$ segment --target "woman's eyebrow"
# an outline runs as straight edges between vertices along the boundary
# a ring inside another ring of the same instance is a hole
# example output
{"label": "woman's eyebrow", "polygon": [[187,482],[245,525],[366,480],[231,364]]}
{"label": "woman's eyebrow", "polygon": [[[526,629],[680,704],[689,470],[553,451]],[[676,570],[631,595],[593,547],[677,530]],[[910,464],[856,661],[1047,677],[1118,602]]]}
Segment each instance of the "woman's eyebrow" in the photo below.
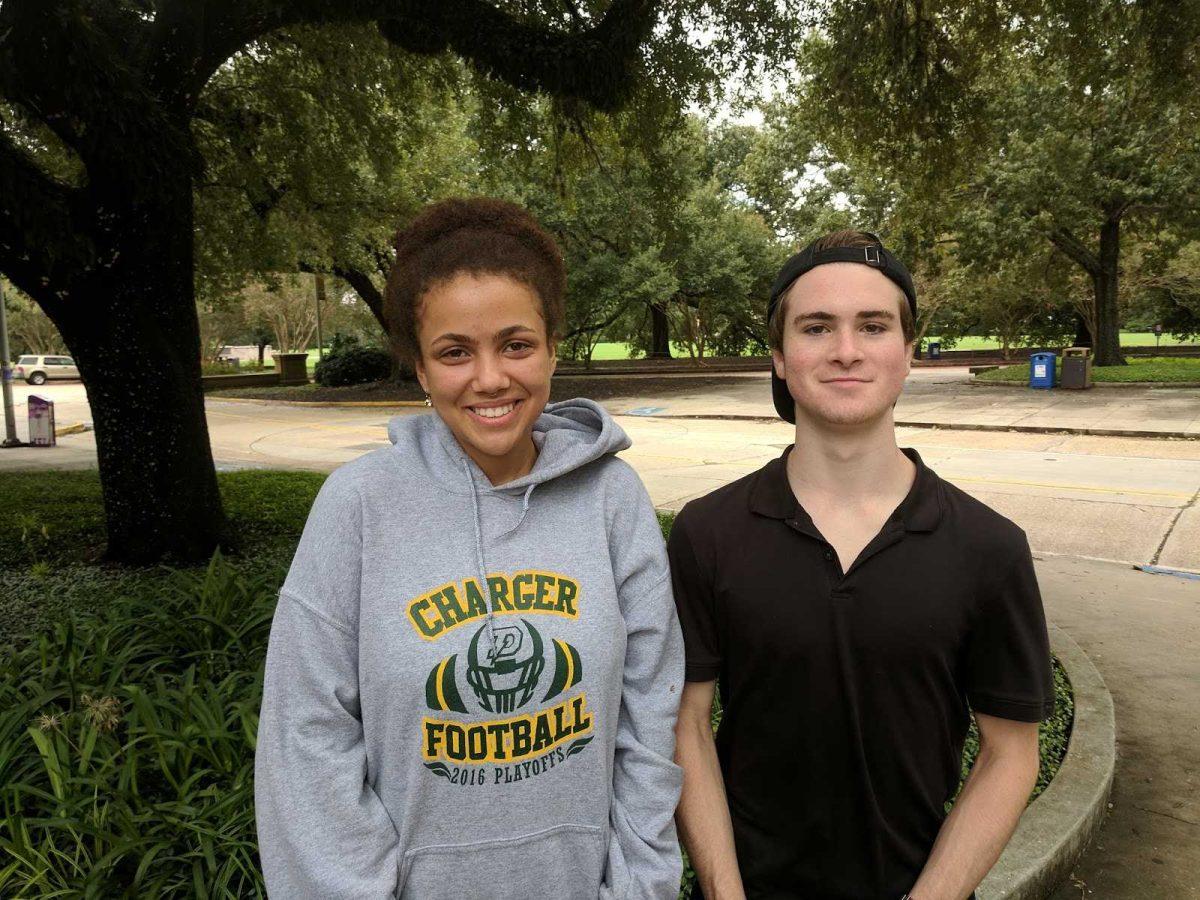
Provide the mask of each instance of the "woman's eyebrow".
{"label": "woman's eyebrow", "polygon": [[471,345],[475,343],[474,339],[467,335],[452,333],[445,333],[433,339],[432,343],[436,343],[442,341],[446,341],[454,343],[461,343]]}
{"label": "woman's eyebrow", "polygon": [[526,325],[519,324],[509,326],[496,333],[496,339],[503,339],[522,332],[534,332],[534,329]]}

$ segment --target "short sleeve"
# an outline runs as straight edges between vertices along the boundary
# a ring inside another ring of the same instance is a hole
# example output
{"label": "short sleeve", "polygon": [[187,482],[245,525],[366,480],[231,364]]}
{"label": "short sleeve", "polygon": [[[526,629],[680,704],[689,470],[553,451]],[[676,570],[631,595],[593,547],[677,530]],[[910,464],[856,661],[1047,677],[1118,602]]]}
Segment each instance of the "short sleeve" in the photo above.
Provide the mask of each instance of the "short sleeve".
{"label": "short sleeve", "polygon": [[1049,717],[1055,708],[1049,645],[1044,610],[1028,544],[1022,533],[1017,553],[996,573],[995,588],[987,592],[970,635],[966,659],[966,693],[972,710],[986,714],[1022,722],[1039,722]]}
{"label": "short sleeve", "polygon": [[722,663],[722,653],[716,621],[715,597],[708,571],[702,568],[698,560],[700,556],[708,556],[702,551],[698,554],[687,523],[688,518],[686,508],[674,521],[667,547],[670,565],[674,598],[683,635],[685,651],[685,680],[696,682],[713,681],[719,676]]}

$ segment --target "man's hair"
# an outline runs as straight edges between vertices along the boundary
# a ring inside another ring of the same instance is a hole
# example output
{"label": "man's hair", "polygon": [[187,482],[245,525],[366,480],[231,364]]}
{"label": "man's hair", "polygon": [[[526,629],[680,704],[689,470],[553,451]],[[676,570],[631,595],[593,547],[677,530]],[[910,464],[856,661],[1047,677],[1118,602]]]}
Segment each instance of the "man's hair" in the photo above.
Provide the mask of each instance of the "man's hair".
{"label": "man's hair", "polygon": [[566,279],[562,255],[556,243],[528,211],[513,203],[491,198],[454,198],[428,205],[407,226],[399,230],[394,239],[395,257],[385,289],[384,311],[394,350],[402,361],[418,360],[420,353],[417,329],[424,295],[438,283],[450,280],[460,273],[505,275],[526,285],[538,296],[548,339],[555,342],[563,316]]}
{"label": "man's hair", "polygon": [[[823,236],[814,242],[813,251],[815,253],[837,248],[863,248],[878,245],[878,240],[865,232],[846,229],[834,231]],[[786,303],[791,290],[790,285],[780,298],[768,322],[768,344],[772,349],[782,350],[784,333],[786,325]],[[900,314],[900,323],[905,342],[910,343],[916,339],[916,327],[910,305],[898,286],[896,290],[901,293]]]}

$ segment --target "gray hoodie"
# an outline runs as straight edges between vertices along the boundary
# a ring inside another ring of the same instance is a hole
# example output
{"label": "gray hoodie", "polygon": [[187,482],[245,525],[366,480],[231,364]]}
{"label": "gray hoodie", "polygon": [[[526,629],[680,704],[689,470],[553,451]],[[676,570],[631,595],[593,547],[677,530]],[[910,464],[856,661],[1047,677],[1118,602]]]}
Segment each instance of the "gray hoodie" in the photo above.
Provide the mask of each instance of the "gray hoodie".
{"label": "gray hoodie", "polygon": [[675,898],[682,865],[673,821],[682,775],[673,762],[673,731],[683,678],[683,654],[663,543],[648,495],[632,469],[613,454],[630,446],[626,435],[598,405],[584,399],[549,405],[534,427],[539,456],[530,475],[493,488],[436,414],[393,419],[388,428],[394,447],[369,453],[333,472],[317,497],[281,593],[271,631],[256,752],[256,814],[262,866],[269,893],[276,898]]}

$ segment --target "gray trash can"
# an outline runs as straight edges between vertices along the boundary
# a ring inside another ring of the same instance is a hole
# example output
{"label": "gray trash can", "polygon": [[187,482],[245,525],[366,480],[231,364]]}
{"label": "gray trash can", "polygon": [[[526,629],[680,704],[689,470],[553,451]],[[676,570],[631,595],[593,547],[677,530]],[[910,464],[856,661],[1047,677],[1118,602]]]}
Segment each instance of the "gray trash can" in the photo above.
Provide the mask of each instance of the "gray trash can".
{"label": "gray trash can", "polygon": [[1063,350],[1059,386],[1065,389],[1089,389],[1092,385],[1092,361],[1091,348],[1083,347],[1072,347]]}

